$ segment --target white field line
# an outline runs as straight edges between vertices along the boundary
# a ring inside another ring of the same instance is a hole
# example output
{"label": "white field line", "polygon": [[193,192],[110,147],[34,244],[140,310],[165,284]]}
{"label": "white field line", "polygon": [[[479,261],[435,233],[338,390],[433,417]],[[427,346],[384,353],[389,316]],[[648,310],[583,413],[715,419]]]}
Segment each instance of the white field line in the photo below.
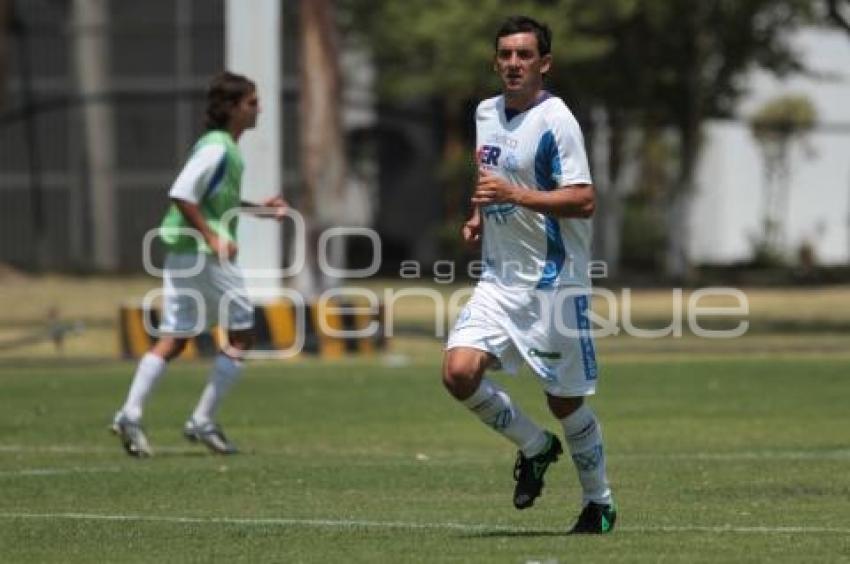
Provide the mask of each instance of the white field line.
{"label": "white field line", "polygon": [[114,473],[121,472],[125,469],[118,467],[67,467],[63,468],[45,468],[23,469],[7,471],[0,471],[0,478],[7,477],[27,477],[31,476],[36,477],[76,474],[91,473]]}
{"label": "white field line", "polygon": [[[18,445],[12,444],[0,445],[0,453],[6,453],[21,454],[25,453],[44,454],[80,454],[84,455],[93,454],[113,454],[123,452],[116,442],[115,446],[109,447],[103,446],[103,447],[87,445]],[[174,453],[195,452],[196,449],[173,447],[161,447],[156,449],[157,451]]]}
{"label": "white field line", "polygon": [[[834,450],[793,451],[769,450],[742,452],[706,452],[654,453],[650,452],[618,453],[607,454],[610,460],[698,460],[713,461],[782,460],[850,460],[850,449],[832,449]],[[84,445],[44,445],[32,446],[28,445],[0,444],[0,453],[22,454],[26,453],[43,454],[121,454],[119,446],[107,447]],[[155,448],[155,453],[172,454],[181,454],[203,452],[203,448],[191,447],[164,446]],[[292,455],[294,450],[268,449],[259,449],[255,451],[245,451],[250,454],[267,455]],[[468,462],[473,459],[453,457],[444,459],[453,463],[459,461]],[[436,455],[429,459],[438,464],[443,457]],[[350,453],[373,456],[375,453],[365,451],[361,453]]]}
{"label": "white field line", "polygon": [[[133,515],[122,515],[75,513],[0,513],[0,519],[15,520],[61,520],[127,522],[139,522],[251,526],[307,527],[313,528],[361,529],[442,530],[455,531],[465,533],[519,533],[548,535],[565,533],[565,529],[520,527],[504,525],[446,522],[439,523],[342,519],[253,518],[241,518],[221,517],[215,518]],[[710,526],[661,526],[618,526],[616,531],[630,533],[698,533],[719,534],[726,533],[749,534],[829,534],[850,535],[850,528],[805,526],[734,526],[730,525]]]}
{"label": "white field line", "polygon": [[837,450],[811,451],[775,451],[769,450],[745,452],[702,452],[680,453],[614,453],[607,457],[612,459],[639,460],[705,460],[710,461],[714,460],[721,461],[768,460],[850,460],[850,449],[841,449]]}

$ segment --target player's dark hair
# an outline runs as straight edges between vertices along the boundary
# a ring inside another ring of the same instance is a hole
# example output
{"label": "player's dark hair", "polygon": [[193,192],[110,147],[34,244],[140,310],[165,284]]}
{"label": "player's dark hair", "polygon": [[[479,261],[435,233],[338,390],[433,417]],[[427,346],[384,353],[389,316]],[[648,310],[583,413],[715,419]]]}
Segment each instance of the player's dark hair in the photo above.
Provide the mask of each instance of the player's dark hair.
{"label": "player's dark hair", "polygon": [[541,57],[551,53],[551,46],[552,36],[550,28],[545,24],[539,22],[530,17],[518,15],[507,18],[500,27],[496,35],[494,42],[494,47],[498,49],[498,42],[500,38],[518,33],[530,32],[535,34],[537,40],[538,50]]}
{"label": "player's dark hair", "polygon": [[225,71],[213,76],[207,91],[207,105],[205,113],[205,125],[208,130],[226,128],[233,109],[244,96],[248,95],[256,90],[256,84],[245,76]]}

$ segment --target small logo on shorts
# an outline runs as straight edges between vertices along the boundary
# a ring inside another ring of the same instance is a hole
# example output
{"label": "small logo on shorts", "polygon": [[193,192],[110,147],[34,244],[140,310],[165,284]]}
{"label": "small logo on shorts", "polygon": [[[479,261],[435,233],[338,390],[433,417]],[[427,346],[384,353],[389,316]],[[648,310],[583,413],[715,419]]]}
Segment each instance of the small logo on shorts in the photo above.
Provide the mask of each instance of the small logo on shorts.
{"label": "small logo on shorts", "polygon": [[556,352],[542,351],[533,347],[528,350],[528,355],[531,357],[535,357],[550,360],[559,360],[562,358],[562,354],[560,352]]}

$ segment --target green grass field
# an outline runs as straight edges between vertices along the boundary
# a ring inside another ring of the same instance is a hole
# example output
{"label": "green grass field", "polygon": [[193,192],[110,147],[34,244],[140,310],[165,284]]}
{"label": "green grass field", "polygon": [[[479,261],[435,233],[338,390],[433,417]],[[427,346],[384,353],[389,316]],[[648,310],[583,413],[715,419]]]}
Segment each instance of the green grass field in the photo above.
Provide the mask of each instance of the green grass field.
{"label": "green grass field", "polygon": [[[225,459],[183,442],[179,430],[202,385],[207,365],[176,363],[151,402],[145,418],[157,455],[149,460],[129,459],[105,429],[125,393],[133,365],[114,362],[5,362],[0,371],[0,562],[829,562],[850,561],[850,362],[844,354],[796,354],[792,351],[780,358],[762,354],[650,355],[635,362],[629,356],[604,358],[601,394],[592,401],[604,424],[610,474],[621,513],[615,534],[598,538],[574,538],[562,534],[576,516],[579,493],[570,461],[566,457],[549,471],[544,497],[531,509],[520,513],[511,507],[513,449],[446,396],[438,382],[438,360],[391,368],[377,361],[253,363],[221,414],[226,429],[244,452]],[[517,379],[497,376],[527,411],[554,430],[556,423],[545,414],[537,384],[526,374]]]}

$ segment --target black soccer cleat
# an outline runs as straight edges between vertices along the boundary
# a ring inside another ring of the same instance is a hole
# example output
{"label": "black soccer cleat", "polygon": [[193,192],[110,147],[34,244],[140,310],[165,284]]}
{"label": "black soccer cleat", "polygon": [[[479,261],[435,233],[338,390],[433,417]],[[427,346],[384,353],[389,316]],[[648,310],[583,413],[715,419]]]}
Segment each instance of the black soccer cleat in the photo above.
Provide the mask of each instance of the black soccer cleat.
{"label": "black soccer cleat", "polygon": [[613,504],[607,505],[590,502],[583,509],[569,534],[605,534],[609,533],[613,530],[617,516],[617,512],[616,508]]}
{"label": "black soccer cleat", "polygon": [[528,458],[520,451],[518,452],[514,470],[514,477],[516,484],[513,500],[514,505],[519,511],[532,506],[536,498],[540,496],[544,485],[543,477],[550,464],[556,462],[563,451],[560,441],[554,434],[546,432],[548,440],[546,448],[538,455]]}

